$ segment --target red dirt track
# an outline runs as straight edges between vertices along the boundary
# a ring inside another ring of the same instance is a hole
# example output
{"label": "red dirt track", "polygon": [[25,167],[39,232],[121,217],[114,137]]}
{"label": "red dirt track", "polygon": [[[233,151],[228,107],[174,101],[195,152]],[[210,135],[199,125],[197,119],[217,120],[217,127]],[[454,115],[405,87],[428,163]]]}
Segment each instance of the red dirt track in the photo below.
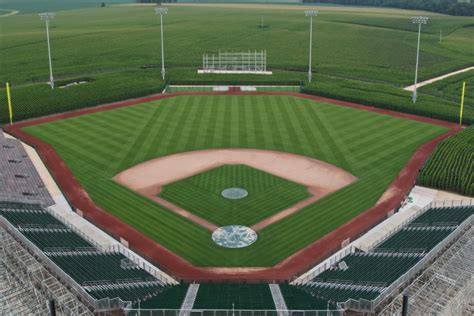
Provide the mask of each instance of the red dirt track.
{"label": "red dirt track", "polygon": [[[122,238],[128,241],[130,248],[152,262],[157,263],[160,268],[180,279],[188,281],[197,280],[209,280],[222,281],[226,280],[247,281],[278,281],[289,280],[304,272],[340,249],[341,243],[347,239],[353,240],[387,218],[387,214],[398,207],[413,186],[419,171],[438,143],[461,129],[456,124],[418,116],[370,107],[352,103],[297,93],[254,92],[248,93],[241,92],[219,93],[204,92],[206,93],[176,93],[155,95],[147,97],[123,101],[86,109],[43,117],[17,123],[11,126],[5,126],[4,130],[35,148],[69,202],[73,207],[82,211],[85,218],[117,239]],[[120,107],[182,95],[223,95],[221,94],[238,95],[287,95],[375,112],[387,115],[449,127],[450,131],[420,146],[386,191],[390,191],[390,196],[338,228],[309,245],[273,267],[257,269],[250,269],[240,268],[236,269],[208,268],[196,267],[151,239],[94,204],[75,177],[56,152],[50,145],[24,132],[21,128],[42,123],[58,120]]]}

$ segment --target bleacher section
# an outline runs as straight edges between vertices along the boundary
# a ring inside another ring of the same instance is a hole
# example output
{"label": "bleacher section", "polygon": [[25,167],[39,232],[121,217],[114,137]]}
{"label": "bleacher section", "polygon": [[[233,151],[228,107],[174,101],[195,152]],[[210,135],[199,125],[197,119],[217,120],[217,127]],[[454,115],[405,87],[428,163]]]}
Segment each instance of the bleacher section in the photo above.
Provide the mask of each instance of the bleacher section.
{"label": "bleacher section", "polygon": [[127,269],[123,269],[120,265],[121,260],[127,258],[121,254],[105,253],[98,253],[95,254],[58,255],[51,256],[51,259],[79,283],[83,284],[88,281],[105,281],[114,283],[121,280],[134,279],[142,281],[151,277],[148,273],[140,268]]}
{"label": "bleacher section", "polygon": [[123,301],[133,302],[147,299],[160,292],[166,285],[136,265],[130,263],[129,259],[120,253],[102,252],[58,220],[37,204],[27,204],[4,202],[0,204],[0,214],[58,266],[80,285],[95,299],[110,298],[118,297]]}
{"label": "bleacher section", "polygon": [[[140,308],[145,309],[180,309],[181,307],[190,284],[178,284],[180,285],[165,288],[162,292],[151,297],[145,300],[140,303]],[[138,309],[138,302],[133,306]]]}
{"label": "bleacher section", "polygon": [[193,307],[195,309],[244,309],[267,310],[275,310],[275,306],[268,284],[252,284],[220,283],[218,284],[200,284],[199,290]]}
{"label": "bleacher section", "polygon": [[327,270],[318,276],[314,281],[330,282],[334,282],[338,281],[344,283],[356,283],[360,282],[369,283],[377,283],[385,285],[392,283],[394,281],[411,267],[419,261],[420,257],[411,255],[401,256],[383,253],[355,253],[345,257],[343,261],[350,267],[346,270],[337,267]]}
{"label": "bleacher section", "polygon": [[75,233],[67,229],[62,230],[58,231],[56,230],[46,229],[42,231],[29,231],[32,230],[37,230],[37,228],[23,228],[19,230],[41,250],[47,250],[47,248],[63,248],[67,247],[74,248],[87,248],[94,247],[90,243],[86,241]]}
{"label": "bleacher section", "polygon": [[374,251],[384,251],[389,249],[400,252],[407,251],[426,251],[432,248],[441,241],[455,229],[455,227],[436,227],[432,228],[428,227],[405,227],[393,236],[379,245]]}
{"label": "bleacher section", "polygon": [[21,201],[26,201],[32,203],[38,203],[44,206],[52,206],[54,202],[48,191],[45,187],[39,175],[21,143],[21,142],[15,139],[6,138],[1,130],[0,133],[0,200]]}
{"label": "bleacher section", "polygon": [[433,208],[429,209],[408,223],[394,234],[383,240],[368,252],[356,251],[344,257],[327,269],[310,280],[303,283],[298,283],[300,287],[315,297],[335,303],[344,302],[350,299],[356,300],[363,299],[370,301],[378,297],[384,290],[408,271],[442,241],[446,238],[464,221],[474,213],[474,206],[464,206],[460,207],[453,207]]}
{"label": "bleacher section", "polygon": [[336,307],[334,304],[324,299],[320,299],[316,296],[309,293],[297,287],[287,284],[280,284],[280,289],[283,295],[286,305],[289,310],[318,310],[335,309]]}
{"label": "bleacher section", "polygon": [[474,206],[466,206],[462,207],[452,207],[438,208],[432,209],[424,213],[411,222],[409,226],[416,226],[420,225],[425,226],[436,226],[449,224],[453,224],[458,225],[466,219],[473,214],[473,210]]}

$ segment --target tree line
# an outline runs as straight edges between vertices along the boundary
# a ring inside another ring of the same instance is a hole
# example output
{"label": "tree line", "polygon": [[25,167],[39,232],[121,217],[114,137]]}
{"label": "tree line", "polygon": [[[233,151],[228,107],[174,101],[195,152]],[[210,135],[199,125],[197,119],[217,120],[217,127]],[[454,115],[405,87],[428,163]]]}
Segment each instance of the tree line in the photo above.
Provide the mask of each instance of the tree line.
{"label": "tree line", "polygon": [[303,3],[322,3],[346,5],[366,6],[389,7],[406,9],[430,11],[440,13],[458,16],[474,16],[474,3],[470,3],[474,0],[303,0]]}

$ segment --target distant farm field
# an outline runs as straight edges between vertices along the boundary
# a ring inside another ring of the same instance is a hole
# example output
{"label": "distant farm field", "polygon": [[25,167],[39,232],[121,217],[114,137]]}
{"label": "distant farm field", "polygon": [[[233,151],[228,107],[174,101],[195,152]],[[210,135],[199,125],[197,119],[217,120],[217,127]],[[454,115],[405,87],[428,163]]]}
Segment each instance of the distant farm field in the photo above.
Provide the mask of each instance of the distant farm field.
{"label": "distant farm field", "polygon": [[[193,96],[189,95],[170,98],[27,127],[25,131],[40,138],[53,146],[91,197],[98,205],[197,266],[272,266],[356,216],[374,204],[406,163],[418,146],[448,130],[442,127],[295,97],[271,95],[240,95]],[[219,247],[212,242],[210,231],[119,185],[111,178],[120,172],[144,161],[176,153],[213,148],[255,148],[293,153],[321,160],[346,170],[359,178],[356,182],[259,231],[257,241],[249,247],[236,250]]]}
{"label": "distant farm field", "polygon": [[425,86],[420,88],[420,92],[430,94],[439,97],[443,99],[450,100],[459,104],[460,104],[462,87],[463,82],[466,82],[465,100],[465,107],[469,109],[474,109],[474,69],[466,72],[459,74]]}
{"label": "distant farm field", "polygon": [[[202,54],[208,52],[228,51],[267,50],[268,67],[274,70],[287,70],[303,72],[307,69],[309,29],[309,20],[304,16],[303,7],[294,6],[291,11],[284,7],[262,5],[250,8],[219,6],[171,6],[164,20],[166,61],[168,67],[187,70],[180,79],[188,78],[202,62]],[[413,79],[416,49],[416,26],[410,22],[411,11],[384,9],[372,10],[365,8],[343,8],[329,6],[322,8],[314,23],[314,71],[322,74],[368,81],[378,81],[398,85],[410,84]],[[51,24],[52,56],[56,77],[62,78],[128,69],[160,64],[160,28],[158,19],[151,6],[108,6],[104,8],[93,8],[58,12]],[[0,69],[0,82],[10,81],[16,84],[33,81],[46,81],[48,76],[47,51],[44,24],[36,14],[20,15],[0,19]],[[420,69],[420,80],[472,63],[474,54],[471,43],[473,34],[472,18],[453,17],[427,13],[431,18],[427,26],[423,27]],[[268,28],[259,29],[262,16]],[[440,29],[444,35],[443,42],[439,43]]]}

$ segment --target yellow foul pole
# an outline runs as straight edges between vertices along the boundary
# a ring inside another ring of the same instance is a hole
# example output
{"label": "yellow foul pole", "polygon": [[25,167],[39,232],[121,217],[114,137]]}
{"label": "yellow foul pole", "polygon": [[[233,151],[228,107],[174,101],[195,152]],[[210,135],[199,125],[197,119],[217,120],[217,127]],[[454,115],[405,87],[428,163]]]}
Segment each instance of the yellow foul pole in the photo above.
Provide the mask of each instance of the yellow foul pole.
{"label": "yellow foul pole", "polygon": [[463,82],[462,86],[461,99],[460,116],[460,121],[459,121],[461,128],[462,126],[462,119],[463,115],[464,101],[465,94],[466,82]]}
{"label": "yellow foul pole", "polygon": [[10,86],[8,82],[7,81],[6,86],[7,97],[8,103],[9,117],[10,121],[10,125],[12,125],[13,114],[12,110],[11,97],[10,90]]}

